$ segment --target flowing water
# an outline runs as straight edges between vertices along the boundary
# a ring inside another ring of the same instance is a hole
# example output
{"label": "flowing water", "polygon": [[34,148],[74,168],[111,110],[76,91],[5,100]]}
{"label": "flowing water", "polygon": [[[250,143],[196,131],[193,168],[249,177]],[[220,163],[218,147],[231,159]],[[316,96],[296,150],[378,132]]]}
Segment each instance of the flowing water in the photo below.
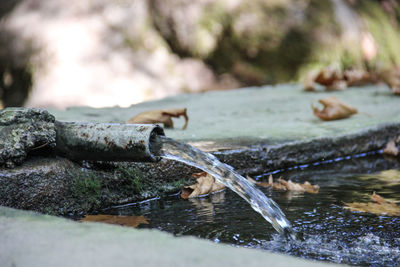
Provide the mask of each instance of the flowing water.
{"label": "flowing water", "polygon": [[258,189],[254,185],[241,175],[234,171],[232,167],[219,161],[216,157],[209,153],[204,152],[194,147],[167,137],[162,137],[163,145],[161,151],[161,156],[164,158],[179,161],[198,168],[212,175],[217,180],[229,188],[249,203],[253,209],[259,213],[280,233],[295,239],[295,235],[289,222],[277,204],[271,199],[266,196],[263,192]]}
{"label": "flowing water", "polygon": [[[400,201],[400,174],[398,162],[386,159],[379,155],[363,157],[354,157],[328,163],[315,163],[308,167],[299,167],[273,174],[275,178],[282,176],[283,179],[301,183],[307,181],[320,186],[320,192],[316,194],[285,192],[261,187],[262,192],[275,200],[288,217],[295,232],[303,234],[303,240],[289,240],[276,233],[273,227],[265,222],[263,218],[251,210],[238,195],[228,189],[205,197],[183,200],[177,194],[164,198],[142,202],[108,210],[107,214],[120,215],[141,215],[146,217],[150,224],[141,224],[138,228],[154,228],[172,233],[177,236],[190,235],[232,245],[283,253],[310,259],[365,266],[399,266],[400,258],[400,217],[367,213],[355,212],[344,208],[344,203],[355,202],[369,202],[372,190],[386,198]],[[270,173],[266,173],[253,178],[261,181],[266,180]]]}

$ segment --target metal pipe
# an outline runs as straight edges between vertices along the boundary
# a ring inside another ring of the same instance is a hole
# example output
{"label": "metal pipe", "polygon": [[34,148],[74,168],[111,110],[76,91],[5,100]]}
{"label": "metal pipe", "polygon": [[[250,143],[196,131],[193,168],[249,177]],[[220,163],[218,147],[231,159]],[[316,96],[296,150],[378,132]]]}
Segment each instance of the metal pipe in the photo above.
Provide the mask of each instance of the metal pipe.
{"label": "metal pipe", "polygon": [[113,161],[125,161],[154,162],[160,160],[159,154],[162,144],[159,136],[164,134],[163,130],[159,125],[141,124],[98,123],[76,122],[63,122],[55,121],[56,131],[56,150],[59,155],[75,160]]}

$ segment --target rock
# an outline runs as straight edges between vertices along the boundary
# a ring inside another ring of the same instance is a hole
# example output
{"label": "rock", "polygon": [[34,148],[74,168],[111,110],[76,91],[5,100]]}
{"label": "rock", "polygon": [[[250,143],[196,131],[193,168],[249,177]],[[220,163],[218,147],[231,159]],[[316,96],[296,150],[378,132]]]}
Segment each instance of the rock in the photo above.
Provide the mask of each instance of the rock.
{"label": "rock", "polygon": [[51,114],[44,110],[40,109],[11,108],[7,108],[0,111],[0,167],[3,166],[10,168],[19,165],[23,162],[30,152],[39,148],[54,148],[55,146],[56,135],[54,123],[55,119]]}
{"label": "rock", "polygon": [[193,181],[189,179],[183,179],[184,173],[176,177],[177,166],[168,169],[165,163],[161,165],[156,164],[108,163],[90,163],[78,164],[67,159],[58,157],[49,158],[40,156],[30,158],[21,165],[11,169],[0,168],[0,205],[58,215],[79,215],[97,211],[112,206],[125,204],[178,192],[182,186],[187,185]]}

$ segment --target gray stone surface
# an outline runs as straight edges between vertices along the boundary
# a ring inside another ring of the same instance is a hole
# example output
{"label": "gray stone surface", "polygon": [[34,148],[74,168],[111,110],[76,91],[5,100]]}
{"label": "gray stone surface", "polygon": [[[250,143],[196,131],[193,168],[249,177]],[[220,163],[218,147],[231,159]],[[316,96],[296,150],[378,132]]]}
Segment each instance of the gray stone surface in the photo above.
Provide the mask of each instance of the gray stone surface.
{"label": "gray stone surface", "polygon": [[[183,120],[176,120],[175,129],[164,129],[167,136],[188,142],[204,150],[213,152],[220,160],[231,165],[243,174],[252,174],[377,150],[382,148],[388,141],[400,134],[399,97],[393,96],[385,86],[371,86],[359,88],[351,88],[342,92],[328,93],[324,92],[308,93],[301,91],[300,85],[282,85],[274,87],[247,88],[233,91],[215,92],[193,95],[182,95],[157,101],[144,103],[127,108],[110,108],[96,109],[84,107],[78,108],[71,108],[65,111],[51,110],[59,121],[73,121],[123,122],[140,112],[151,109],[161,109],[187,107],[190,118],[189,127],[184,131],[180,130]],[[15,169],[0,168],[0,205],[26,209],[31,209],[52,214],[77,214],[90,212],[114,205],[119,205],[178,192],[182,186],[192,182],[191,175],[196,169],[178,162],[163,160],[158,163],[142,163],[74,162],[64,159],[34,157]],[[343,120],[324,122],[314,117],[310,105],[320,99],[333,94],[345,102],[358,108],[359,114]]]}
{"label": "gray stone surface", "polygon": [[[151,102],[142,103],[128,108],[112,108],[96,109],[85,107],[71,108],[65,111],[50,110],[58,120],[73,120],[115,122],[122,122],[139,113],[148,110],[187,107],[190,119],[188,127],[185,131],[179,130],[183,120],[177,121],[175,129],[165,129],[166,136],[187,142],[204,150],[212,152],[223,161],[231,165],[242,172],[253,173],[350,155],[381,149],[390,139],[400,134],[400,98],[392,95],[386,86],[369,86],[353,88],[340,92],[328,92],[308,93],[301,90],[301,85],[285,85],[248,88],[231,91],[208,92],[202,94],[182,95]],[[313,115],[311,104],[317,104],[318,100],[332,95],[357,108],[359,113],[347,119],[326,122],[320,120]]]}
{"label": "gray stone surface", "polygon": [[31,151],[41,147],[51,148],[55,146],[55,139],[56,135],[54,123],[54,117],[46,111],[41,109],[8,108],[6,109],[0,110],[0,166],[13,167],[16,165],[20,165]]}
{"label": "gray stone surface", "polygon": [[183,237],[175,238],[171,235],[155,230],[140,230],[124,227],[93,223],[79,223],[55,217],[42,215],[35,213],[0,207],[0,266],[32,267],[39,266],[114,266],[232,266],[335,266],[325,263],[308,261],[292,257],[259,250],[233,247],[191,237]]}

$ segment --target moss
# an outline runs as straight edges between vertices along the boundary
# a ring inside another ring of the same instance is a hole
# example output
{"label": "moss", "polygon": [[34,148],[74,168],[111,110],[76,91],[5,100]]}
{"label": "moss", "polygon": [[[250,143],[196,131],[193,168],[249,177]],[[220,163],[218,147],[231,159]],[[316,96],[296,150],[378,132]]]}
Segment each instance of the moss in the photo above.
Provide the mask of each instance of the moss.
{"label": "moss", "polygon": [[100,205],[102,193],[101,190],[102,187],[100,178],[94,173],[90,172],[91,173],[85,172],[77,172],[76,174],[72,175],[73,179],[72,186],[72,194],[73,196],[81,206],[81,210],[91,210],[96,208]]}
{"label": "moss", "polygon": [[144,191],[149,187],[151,187],[151,184],[140,171],[134,167],[120,167],[115,170],[115,175],[117,179],[114,180],[115,184],[113,185],[109,184],[108,187],[117,187],[121,190],[127,194],[140,194]]}

